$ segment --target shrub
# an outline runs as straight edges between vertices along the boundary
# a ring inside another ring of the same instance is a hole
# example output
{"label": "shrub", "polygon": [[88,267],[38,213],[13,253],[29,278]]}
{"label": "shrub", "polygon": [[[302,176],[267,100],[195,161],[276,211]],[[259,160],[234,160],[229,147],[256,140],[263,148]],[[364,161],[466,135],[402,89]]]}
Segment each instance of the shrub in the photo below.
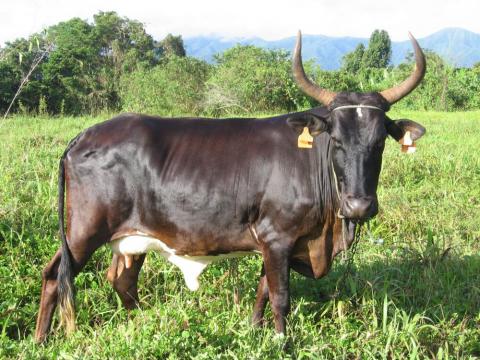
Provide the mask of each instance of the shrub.
{"label": "shrub", "polygon": [[121,78],[120,94],[123,111],[142,112],[167,116],[192,115],[202,112],[205,84],[212,67],[205,62],[194,58],[171,56],[158,65],[150,69],[139,69]]}
{"label": "shrub", "polygon": [[300,93],[291,76],[291,63],[289,54],[281,50],[267,50],[252,46],[244,46],[238,45],[215,56],[217,64],[215,71],[207,82],[207,91],[205,99],[205,108],[208,113],[217,116],[222,114],[251,113],[281,111],[289,111],[310,104],[310,100]]}

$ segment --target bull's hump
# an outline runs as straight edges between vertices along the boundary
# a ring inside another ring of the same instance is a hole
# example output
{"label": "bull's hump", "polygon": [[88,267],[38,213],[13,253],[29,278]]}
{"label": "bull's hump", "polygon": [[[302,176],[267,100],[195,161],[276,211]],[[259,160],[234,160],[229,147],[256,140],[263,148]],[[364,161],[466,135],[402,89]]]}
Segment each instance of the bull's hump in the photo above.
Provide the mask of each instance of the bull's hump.
{"label": "bull's hump", "polygon": [[218,255],[193,256],[185,255],[177,255],[175,249],[171,248],[161,240],[142,233],[136,233],[115,239],[110,244],[113,251],[116,254],[125,256],[125,262],[127,269],[131,263],[131,257],[153,251],[160,252],[163,257],[180,269],[184,277],[187,287],[192,291],[198,290],[199,286],[198,278],[206,267],[211,263],[217,261],[227,258],[234,258],[258,253],[257,251],[249,252],[239,251]]}

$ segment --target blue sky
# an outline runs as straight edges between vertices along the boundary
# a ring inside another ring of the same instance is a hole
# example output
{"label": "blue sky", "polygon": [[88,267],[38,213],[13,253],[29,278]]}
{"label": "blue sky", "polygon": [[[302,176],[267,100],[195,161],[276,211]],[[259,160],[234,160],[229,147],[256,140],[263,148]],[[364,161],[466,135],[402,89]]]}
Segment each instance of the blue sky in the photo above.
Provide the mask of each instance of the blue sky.
{"label": "blue sky", "polygon": [[184,37],[199,35],[216,35],[227,38],[238,37],[242,38],[256,36],[271,40],[295,35],[299,28],[306,34],[321,34],[335,36],[351,36],[368,37],[373,30],[378,28],[387,30],[393,40],[405,40],[409,30],[419,39],[445,27],[462,27],[480,34],[480,0],[400,0],[391,1],[367,0],[234,0],[189,0],[102,0],[3,0],[0,9],[0,44],[18,37],[24,37],[45,27],[76,16],[85,19],[92,20],[92,15],[100,11],[116,10],[120,15],[139,20],[145,24],[147,31],[157,39],[161,39],[168,33],[180,34]]}

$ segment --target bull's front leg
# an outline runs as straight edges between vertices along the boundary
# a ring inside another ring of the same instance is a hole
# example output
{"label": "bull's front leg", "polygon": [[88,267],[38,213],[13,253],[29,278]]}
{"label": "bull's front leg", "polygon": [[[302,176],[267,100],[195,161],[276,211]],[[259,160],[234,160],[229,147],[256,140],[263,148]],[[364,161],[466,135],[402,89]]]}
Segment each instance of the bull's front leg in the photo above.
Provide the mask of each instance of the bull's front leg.
{"label": "bull's front leg", "polygon": [[265,274],[265,268],[263,263],[260,276],[260,280],[257,289],[256,299],[255,304],[253,310],[252,320],[252,324],[256,326],[262,325],[264,321],[264,313],[266,305],[268,301],[268,287],[267,280]]}
{"label": "bull's front leg", "polygon": [[[262,267],[260,276],[260,280],[257,288],[256,299],[253,310],[252,321],[253,326],[259,326],[264,324],[264,313],[269,297],[268,287],[267,280],[265,274],[265,268],[262,263]],[[290,268],[303,275],[309,278],[316,278],[313,272],[311,267],[298,261],[290,260]]]}
{"label": "bull's front leg", "polygon": [[289,286],[289,264],[291,251],[293,242],[283,238],[279,238],[263,243],[262,251],[264,262],[266,281],[268,288],[269,299],[274,317],[276,332],[285,334],[286,330],[286,317],[290,309]]}

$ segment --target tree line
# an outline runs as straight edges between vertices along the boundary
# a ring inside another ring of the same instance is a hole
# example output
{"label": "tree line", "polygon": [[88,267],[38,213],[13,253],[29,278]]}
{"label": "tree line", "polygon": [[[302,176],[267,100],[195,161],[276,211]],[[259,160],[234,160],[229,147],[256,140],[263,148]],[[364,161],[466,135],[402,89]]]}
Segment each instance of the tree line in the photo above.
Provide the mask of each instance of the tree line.
{"label": "tree line", "polygon": [[[9,111],[34,115],[75,115],[117,111],[133,111],[164,115],[192,115],[225,116],[236,114],[293,111],[318,105],[314,100],[302,94],[292,80],[290,53],[282,50],[271,50],[250,46],[238,45],[215,56],[213,64],[187,56],[181,36],[169,35],[159,42],[146,32],[142,23],[120,16],[114,12],[100,12],[93,17],[92,23],[76,18],[52,26],[39,33],[7,43],[0,51],[0,113]],[[391,66],[391,41],[386,31],[374,30],[367,46],[361,44],[343,57],[341,69],[334,71],[326,71],[312,61],[306,61],[305,68],[308,76],[323,87],[336,91],[351,91],[368,92],[388,88],[402,81],[410,74],[413,64],[413,54],[409,55],[401,65]],[[420,87],[396,106],[412,109],[447,110],[463,110],[478,109],[480,105],[480,63],[472,68],[454,68],[432,51],[425,50],[427,61],[427,73]]]}

